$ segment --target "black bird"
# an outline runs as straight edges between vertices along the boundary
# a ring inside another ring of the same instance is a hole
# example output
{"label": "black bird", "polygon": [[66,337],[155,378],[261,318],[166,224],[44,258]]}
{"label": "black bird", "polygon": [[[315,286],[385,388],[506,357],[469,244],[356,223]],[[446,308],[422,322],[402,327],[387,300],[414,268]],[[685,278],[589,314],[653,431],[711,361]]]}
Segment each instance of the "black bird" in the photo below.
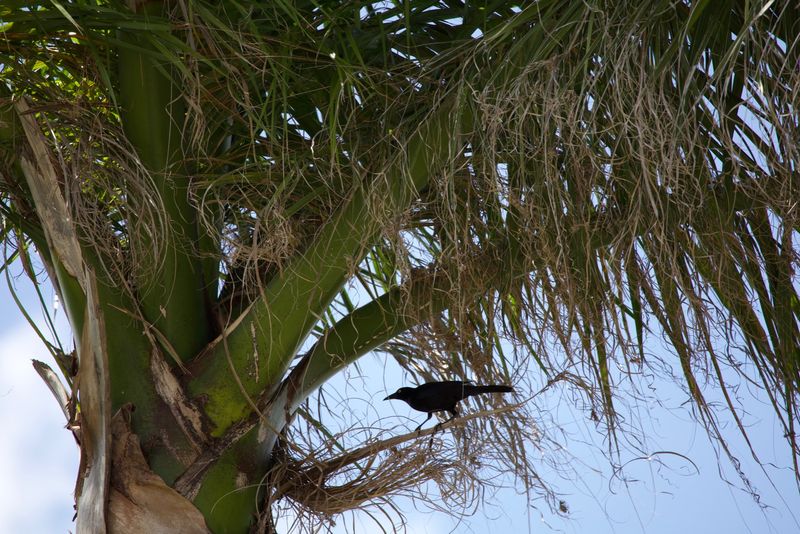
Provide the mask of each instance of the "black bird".
{"label": "black bird", "polygon": [[414,431],[418,431],[432,416],[435,411],[447,411],[452,417],[439,424],[443,424],[459,416],[456,406],[458,402],[470,396],[486,393],[505,393],[515,391],[511,386],[503,385],[475,385],[461,381],[440,381],[426,383],[416,387],[401,387],[394,393],[388,396],[384,400],[396,399],[405,401],[412,408],[419,411],[427,412],[428,416]]}

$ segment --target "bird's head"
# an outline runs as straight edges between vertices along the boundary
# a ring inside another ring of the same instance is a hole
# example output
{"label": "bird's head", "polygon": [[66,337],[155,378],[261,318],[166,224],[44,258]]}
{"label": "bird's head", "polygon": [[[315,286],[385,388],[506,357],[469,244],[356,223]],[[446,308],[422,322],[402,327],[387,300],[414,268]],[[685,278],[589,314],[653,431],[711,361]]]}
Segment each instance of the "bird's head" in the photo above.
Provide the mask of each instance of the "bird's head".
{"label": "bird's head", "polygon": [[407,387],[401,387],[394,393],[384,398],[384,402],[386,400],[398,399],[396,400],[407,400],[415,388]]}

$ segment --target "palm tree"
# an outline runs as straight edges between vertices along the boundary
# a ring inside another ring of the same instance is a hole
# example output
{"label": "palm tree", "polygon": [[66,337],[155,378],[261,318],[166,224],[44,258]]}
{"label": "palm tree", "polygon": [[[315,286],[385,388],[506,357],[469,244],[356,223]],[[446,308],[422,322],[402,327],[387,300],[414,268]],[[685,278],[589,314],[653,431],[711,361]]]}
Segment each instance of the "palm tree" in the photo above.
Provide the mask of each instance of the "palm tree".
{"label": "palm tree", "polygon": [[[37,254],[67,311],[75,339],[75,352],[47,340],[67,384],[41,366],[81,445],[82,464],[76,496],[78,532],[129,531],[240,532],[273,530],[270,507],[284,498],[310,513],[333,514],[419,486],[448,467],[403,436],[320,457],[313,444],[335,447],[323,403],[305,403],[322,384],[375,348],[419,379],[463,378],[523,383],[532,376],[582,395],[614,449],[618,445],[620,380],[662,363],[644,350],[648,335],[667,339],[700,423],[724,445],[717,410],[740,413],[724,382],[731,368],[766,391],[783,426],[797,473],[797,388],[800,383],[800,307],[797,293],[798,99],[800,92],[800,14],[792,2],[589,1],[435,2],[35,1],[4,2],[1,12],[0,207],[8,259],[21,261],[34,285],[43,283],[32,255]],[[527,487],[544,490],[526,456],[529,416],[522,405],[492,418],[496,460],[515,472]],[[708,382],[722,387],[728,406],[716,409],[703,399]]]}

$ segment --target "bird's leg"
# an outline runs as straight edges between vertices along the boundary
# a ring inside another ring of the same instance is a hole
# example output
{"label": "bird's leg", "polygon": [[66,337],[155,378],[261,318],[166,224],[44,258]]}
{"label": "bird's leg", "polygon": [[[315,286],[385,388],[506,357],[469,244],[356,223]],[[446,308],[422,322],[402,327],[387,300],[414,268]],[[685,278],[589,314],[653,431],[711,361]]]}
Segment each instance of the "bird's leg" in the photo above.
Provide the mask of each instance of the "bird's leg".
{"label": "bird's leg", "polygon": [[459,416],[459,414],[455,407],[447,411],[451,414],[451,417],[439,424],[441,425],[453,420]]}
{"label": "bird's leg", "polygon": [[452,419],[452,418],[445,421],[437,423],[433,428],[433,434],[434,434],[440,430],[443,424],[444,424]]}
{"label": "bird's leg", "polygon": [[427,417],[414,431],[414,432],[418,432],[427,421],[431,418],[433,414],[432,412],[428,412],[428,416]]}
{"label": "bird's leg", "polygon": [[434,429],[429,442],[429,448],[431,447],[433,442],[433,438],[436,432],[446,423],[453,420],[458,417],[458,411],[454,408],[447,411],[451,414],[451,417],[435,425]]}
{"label": "bird's leg", "polygon": [[434,426],[433,431],[430,437],[429,444],[429,449],[432,448],[432,447],[434,436],[438,431],[441,427],[443,423],[438,423],[438,424]]}

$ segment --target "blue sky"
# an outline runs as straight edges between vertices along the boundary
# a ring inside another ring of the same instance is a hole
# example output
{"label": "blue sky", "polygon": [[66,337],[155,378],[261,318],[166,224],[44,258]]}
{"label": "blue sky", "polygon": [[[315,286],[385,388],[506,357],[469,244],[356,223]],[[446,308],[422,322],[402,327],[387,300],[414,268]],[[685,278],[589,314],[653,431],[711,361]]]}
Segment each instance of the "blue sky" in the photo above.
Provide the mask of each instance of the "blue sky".
{"label": "blue sky", "polygon": [[[730,420],[720,419],[733,449],[761,499],[761,507],[742,488],[743,484],[724,457],[718,463],[717,453],[703,430],[690,419],[685,393],[668,382],[656,380],[644,386],[654,388],[661,405],[633,411],[652,458],[623,455],[624,468],[616,474],[601,453],[606,446],[585,414],[574,409],[559,389],[532,400],[538,425],[559,442],[562,451],[545,451],[539,475],[558,489],[569,507],[569,515],[553,514],[543,502],[534,500],[535,509],[513,486],[513,479],[502,480],[511,487],[489,494],[489,504],[472,516],[457,520],[441,513],[429,511],[407,499],[396,501],[408,517],[408,532],[424,534],[501,531],[509,532],[626,533],[664,534],[677,532],[782,533],[799,531],[800,498],[791,469],[791,459],[769,404],[744,387],[738,391],[748,409],[745,422],[765,470],[755,464]],[[5,436],[0,442],[0,532],[42,534],[74,532],[72,498],[78,459],[77,449],[56,403],[29,363],[32,357],[50,362],[46,351],[18,312],[5,284],[0,284],[0,311],[5,319],[0,327],[0,424]],[[382,397],[404,384],[402,374],[380,356],[367,355],[357,370],[342,373],[326,390],[360,417],[399,431],[411,430],[424,418],[401,403],[381,402]],[[377,532],[377,527],[364,517],[342,516],[334,531],[344,532],[344,524],[355,520],[356,532]],[[24,302],[37,318],[37,301],[24,277],[15,283]],[[561,461],[550,467],[543,462],[554,454]]]}

